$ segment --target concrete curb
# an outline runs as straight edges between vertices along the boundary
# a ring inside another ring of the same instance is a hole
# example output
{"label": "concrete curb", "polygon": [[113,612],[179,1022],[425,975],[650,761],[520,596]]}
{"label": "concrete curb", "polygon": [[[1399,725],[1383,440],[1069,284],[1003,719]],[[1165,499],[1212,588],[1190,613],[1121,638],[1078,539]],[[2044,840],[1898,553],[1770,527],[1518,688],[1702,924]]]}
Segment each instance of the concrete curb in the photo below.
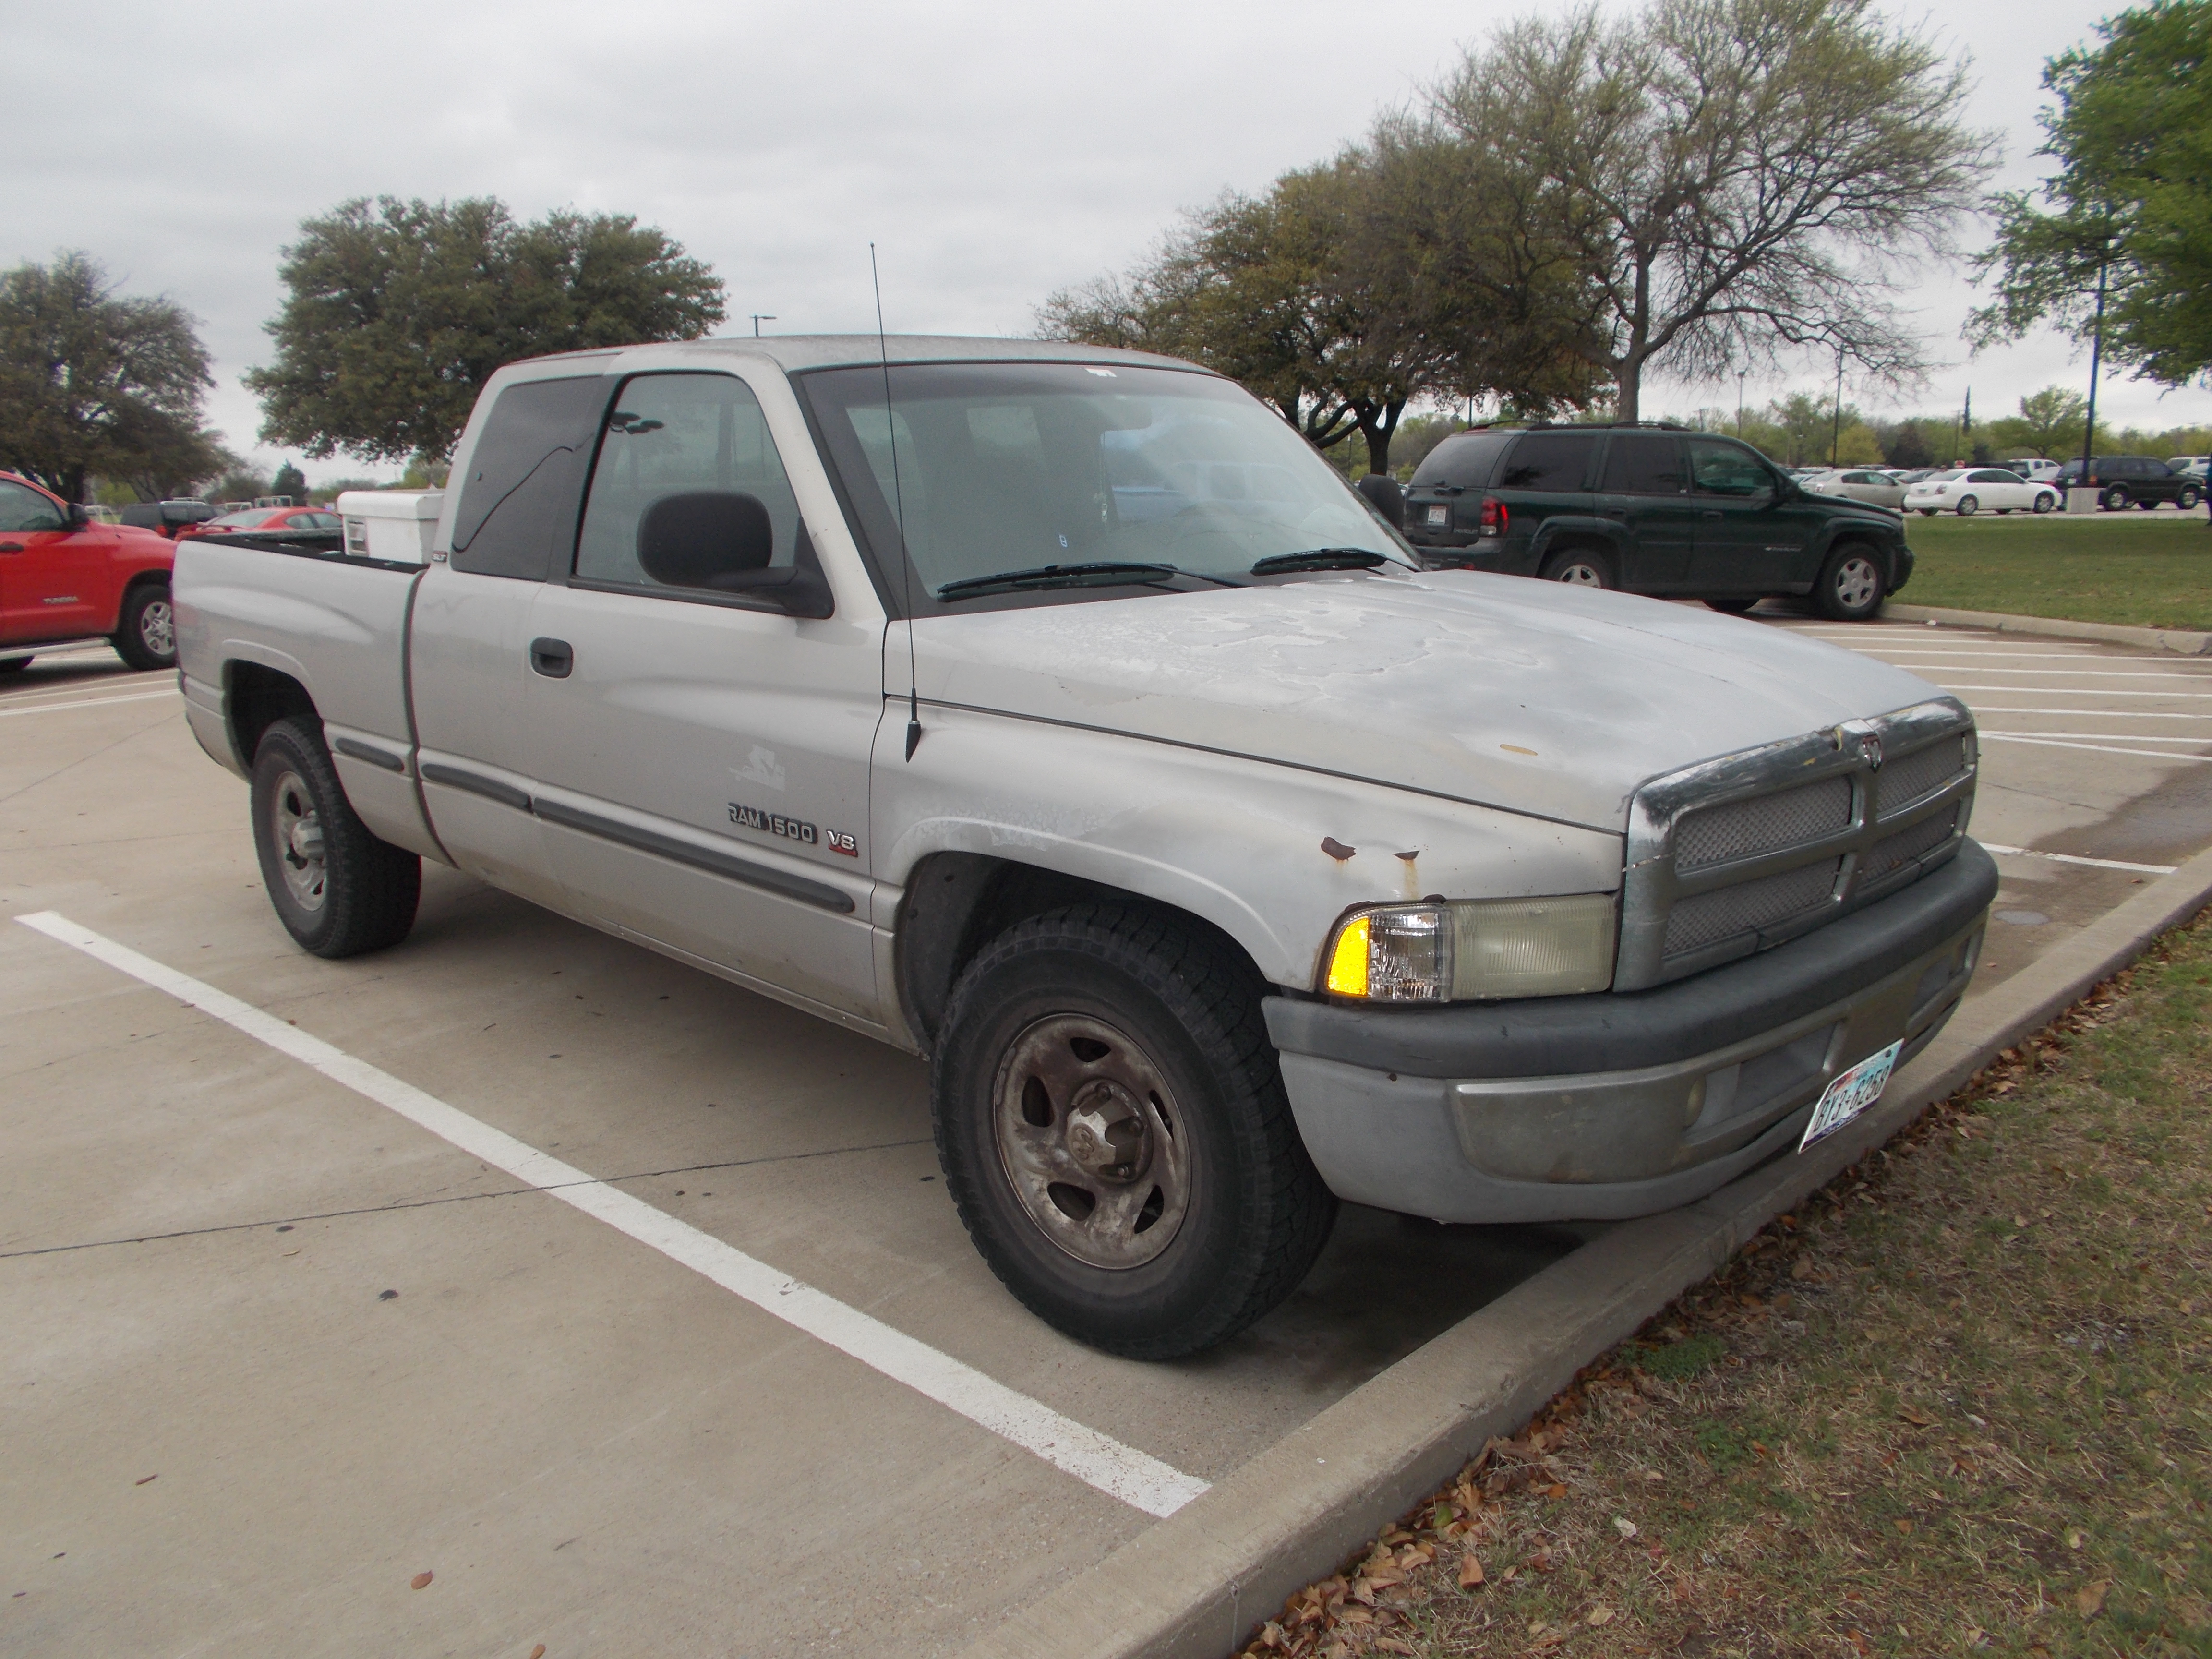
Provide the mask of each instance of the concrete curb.
{"label": "concrete curb", "polygon": [[1382,1373],[1089,1571],[1019,1610],[964,1652],[971,1659],[1222,1659],[1301,1585],[1324,1576],[1455,1471],[1493,1435],[1512,1434],[1576,1373],[1725,1261],[1749,1237],[1965,1083],[2000,1051],[2035,1031],[2138,956],[2154,938],[2212,902],[2212,852],[2203,853],[1984,996],[1971,997],[1934,1043],[1897,1076],[1880,1108],[1803,1157],[1777,1159],[1692,1206],[1621,1224],[1506,1293]]}
{"label": "concrete curb", "polygon": [[2212,633],[2075,621],[1908,605],[1886,601],[1880,614],[1884,619],[2067,639],[2129,645],[2186,656],[2212,656]]}

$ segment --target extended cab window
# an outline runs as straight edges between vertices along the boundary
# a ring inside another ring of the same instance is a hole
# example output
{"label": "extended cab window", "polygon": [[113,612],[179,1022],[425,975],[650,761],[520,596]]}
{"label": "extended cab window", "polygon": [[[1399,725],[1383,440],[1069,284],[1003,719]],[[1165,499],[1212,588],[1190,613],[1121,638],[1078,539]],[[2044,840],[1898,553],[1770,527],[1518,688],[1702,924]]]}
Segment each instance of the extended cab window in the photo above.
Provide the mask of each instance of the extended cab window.
{"label": "extended cab window", "polygon": [[1662,434],[1618,434],[1612,438],[1601,489],[1606,492],[1644,495],[1682,494],[1687,483],[1678,440]]}
{"label": "extended cab window", "polygon": [[1597,443],[1596,433],[1532,433],[1518,440],[1497,482],[1499,487],[1547,492],[1577,492],[1582,490]]}
{"label": "extended cab window", "polygon": [[1700,493],[1742,497],[1773,490],[1773,477],[1764,462],[1750,450],[1727,441],[1693,438],[1688,442],[1694,486]]}
{"label": "extended cab window", "polygon": [[[802,534],[794,495],[757,399],[743,380],[719,374],[664,374],[635,376],[621,386],[603,430],[574,558],[578,579],[648,589],[702,592],[737,590],[726,575],[791,566]],[[738,562],[726,570],[711,549],[741,547]],[[1019,447],[1019,433],[1000,434],[1008,447]],[[672,538],[665,533],[672,526],[696,532]],[[693,552],[657,551],[679,543]]]}
{"label": "extended cab window", "polygon": [[0,532],[60,531],[67,527],[63,512],[44,495],[20,485],[0,482]]}
{"label": "extended cab window", "polygon": [[605,380],[595,376],[515,383],[501,392],[470,454],[456,510],[450,567],[465,573],[544,580],[565,554],[575,526],[583,465],[603,404]]}

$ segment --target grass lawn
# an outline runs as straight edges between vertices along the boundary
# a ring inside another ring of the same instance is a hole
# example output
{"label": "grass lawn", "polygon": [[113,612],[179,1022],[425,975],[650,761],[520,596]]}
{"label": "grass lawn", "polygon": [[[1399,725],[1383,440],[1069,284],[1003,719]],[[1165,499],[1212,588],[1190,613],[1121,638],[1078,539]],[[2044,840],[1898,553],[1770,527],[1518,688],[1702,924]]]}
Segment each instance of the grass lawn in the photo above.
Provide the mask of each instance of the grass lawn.
{"label": "grass lawn", "polygon": [[2185,515],[2170,508],[2112,514],[1955,518],[1907,515],[1905,535],[1917,556],[1916,571],[1899,599],[1903,602],[2069,619],[2212,630],[2212,535],[2202,509]]}
{"label": "grass lawn", "polygon": [[2212,1655],[2212,917],[2172,933],[2142,962],[1758,1239],[1730,1267],[1583,1375],[1514,1441],[1499,1443],[1336,1577],[1299,1592],[1247,1650],[1249,1656],[1746,1656]]}

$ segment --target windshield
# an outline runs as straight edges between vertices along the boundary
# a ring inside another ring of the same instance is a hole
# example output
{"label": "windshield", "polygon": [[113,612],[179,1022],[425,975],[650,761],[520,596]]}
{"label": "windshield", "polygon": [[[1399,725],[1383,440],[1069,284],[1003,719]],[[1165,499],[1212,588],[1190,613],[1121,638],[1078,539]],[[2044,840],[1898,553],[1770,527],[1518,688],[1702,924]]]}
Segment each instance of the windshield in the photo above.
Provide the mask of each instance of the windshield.
{"label": "windshield", "polygon": [[229,528],[254,528],[270,523],[282,516],[285,509],[258,509],[229,513],[207,521],[210,527]]}
{"label": "windshield", "polygon": [[[889,419],[882,368],[839,368],[797,376],[829,460],[859,519],[881,584],[892,600],[923,615],[975,596],[980,578],[1067,566],[1169,566],[1168,572],[1129,571],[1130,583],[1172,581],[1178,572],[1201,579],[1244,580],[1261,560],[1319,551],[1366,553],[1411,569],[1417,561],[1358,493],[1281,419],[1231,383],[1203,374],[1116,364],[970,363],[891,366]],[[1098,582],[994,594],[996,603],[1035,603],[1124,590],[1130,585]],[[909,570],[896,563],[902,507]]]}

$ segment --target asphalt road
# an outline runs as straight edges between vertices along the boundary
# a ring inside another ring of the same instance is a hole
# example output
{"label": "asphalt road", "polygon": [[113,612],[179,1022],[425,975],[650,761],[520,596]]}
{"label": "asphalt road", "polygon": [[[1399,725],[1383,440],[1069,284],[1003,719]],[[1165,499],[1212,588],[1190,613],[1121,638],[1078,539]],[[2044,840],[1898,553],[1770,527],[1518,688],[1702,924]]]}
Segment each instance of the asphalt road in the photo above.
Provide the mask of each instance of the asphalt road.
{"label": "asphalt road", "polygon": [[[92,653],[41,660],[0,694],[0,916],[64,919],[0,927],[0,1650],[28,1654],[513,1655],[947,1652],[1137,1533],[1199,1483],[1220,1478],[1374,1373],[1577,1242],[1567,1230],[1446,1228],[1353,1210],[1293,1301],[1224,1350],[1171,1367],[1105,1359],[1041,1328],[1002,1293],[968,1244],[937,1181],[918,1062],[433,867],[415,935],[391,953],[334,965],[298,953],[267,909],[245,828],[245,789],[198,753],[166,676],[132,676]],[[2212,666],[2101,647],[1785,621],[1904,664],[1968,697],[1989,732],[1974,831],[2011,853],[1983,983],[1994,983],[2212,838]]]}

